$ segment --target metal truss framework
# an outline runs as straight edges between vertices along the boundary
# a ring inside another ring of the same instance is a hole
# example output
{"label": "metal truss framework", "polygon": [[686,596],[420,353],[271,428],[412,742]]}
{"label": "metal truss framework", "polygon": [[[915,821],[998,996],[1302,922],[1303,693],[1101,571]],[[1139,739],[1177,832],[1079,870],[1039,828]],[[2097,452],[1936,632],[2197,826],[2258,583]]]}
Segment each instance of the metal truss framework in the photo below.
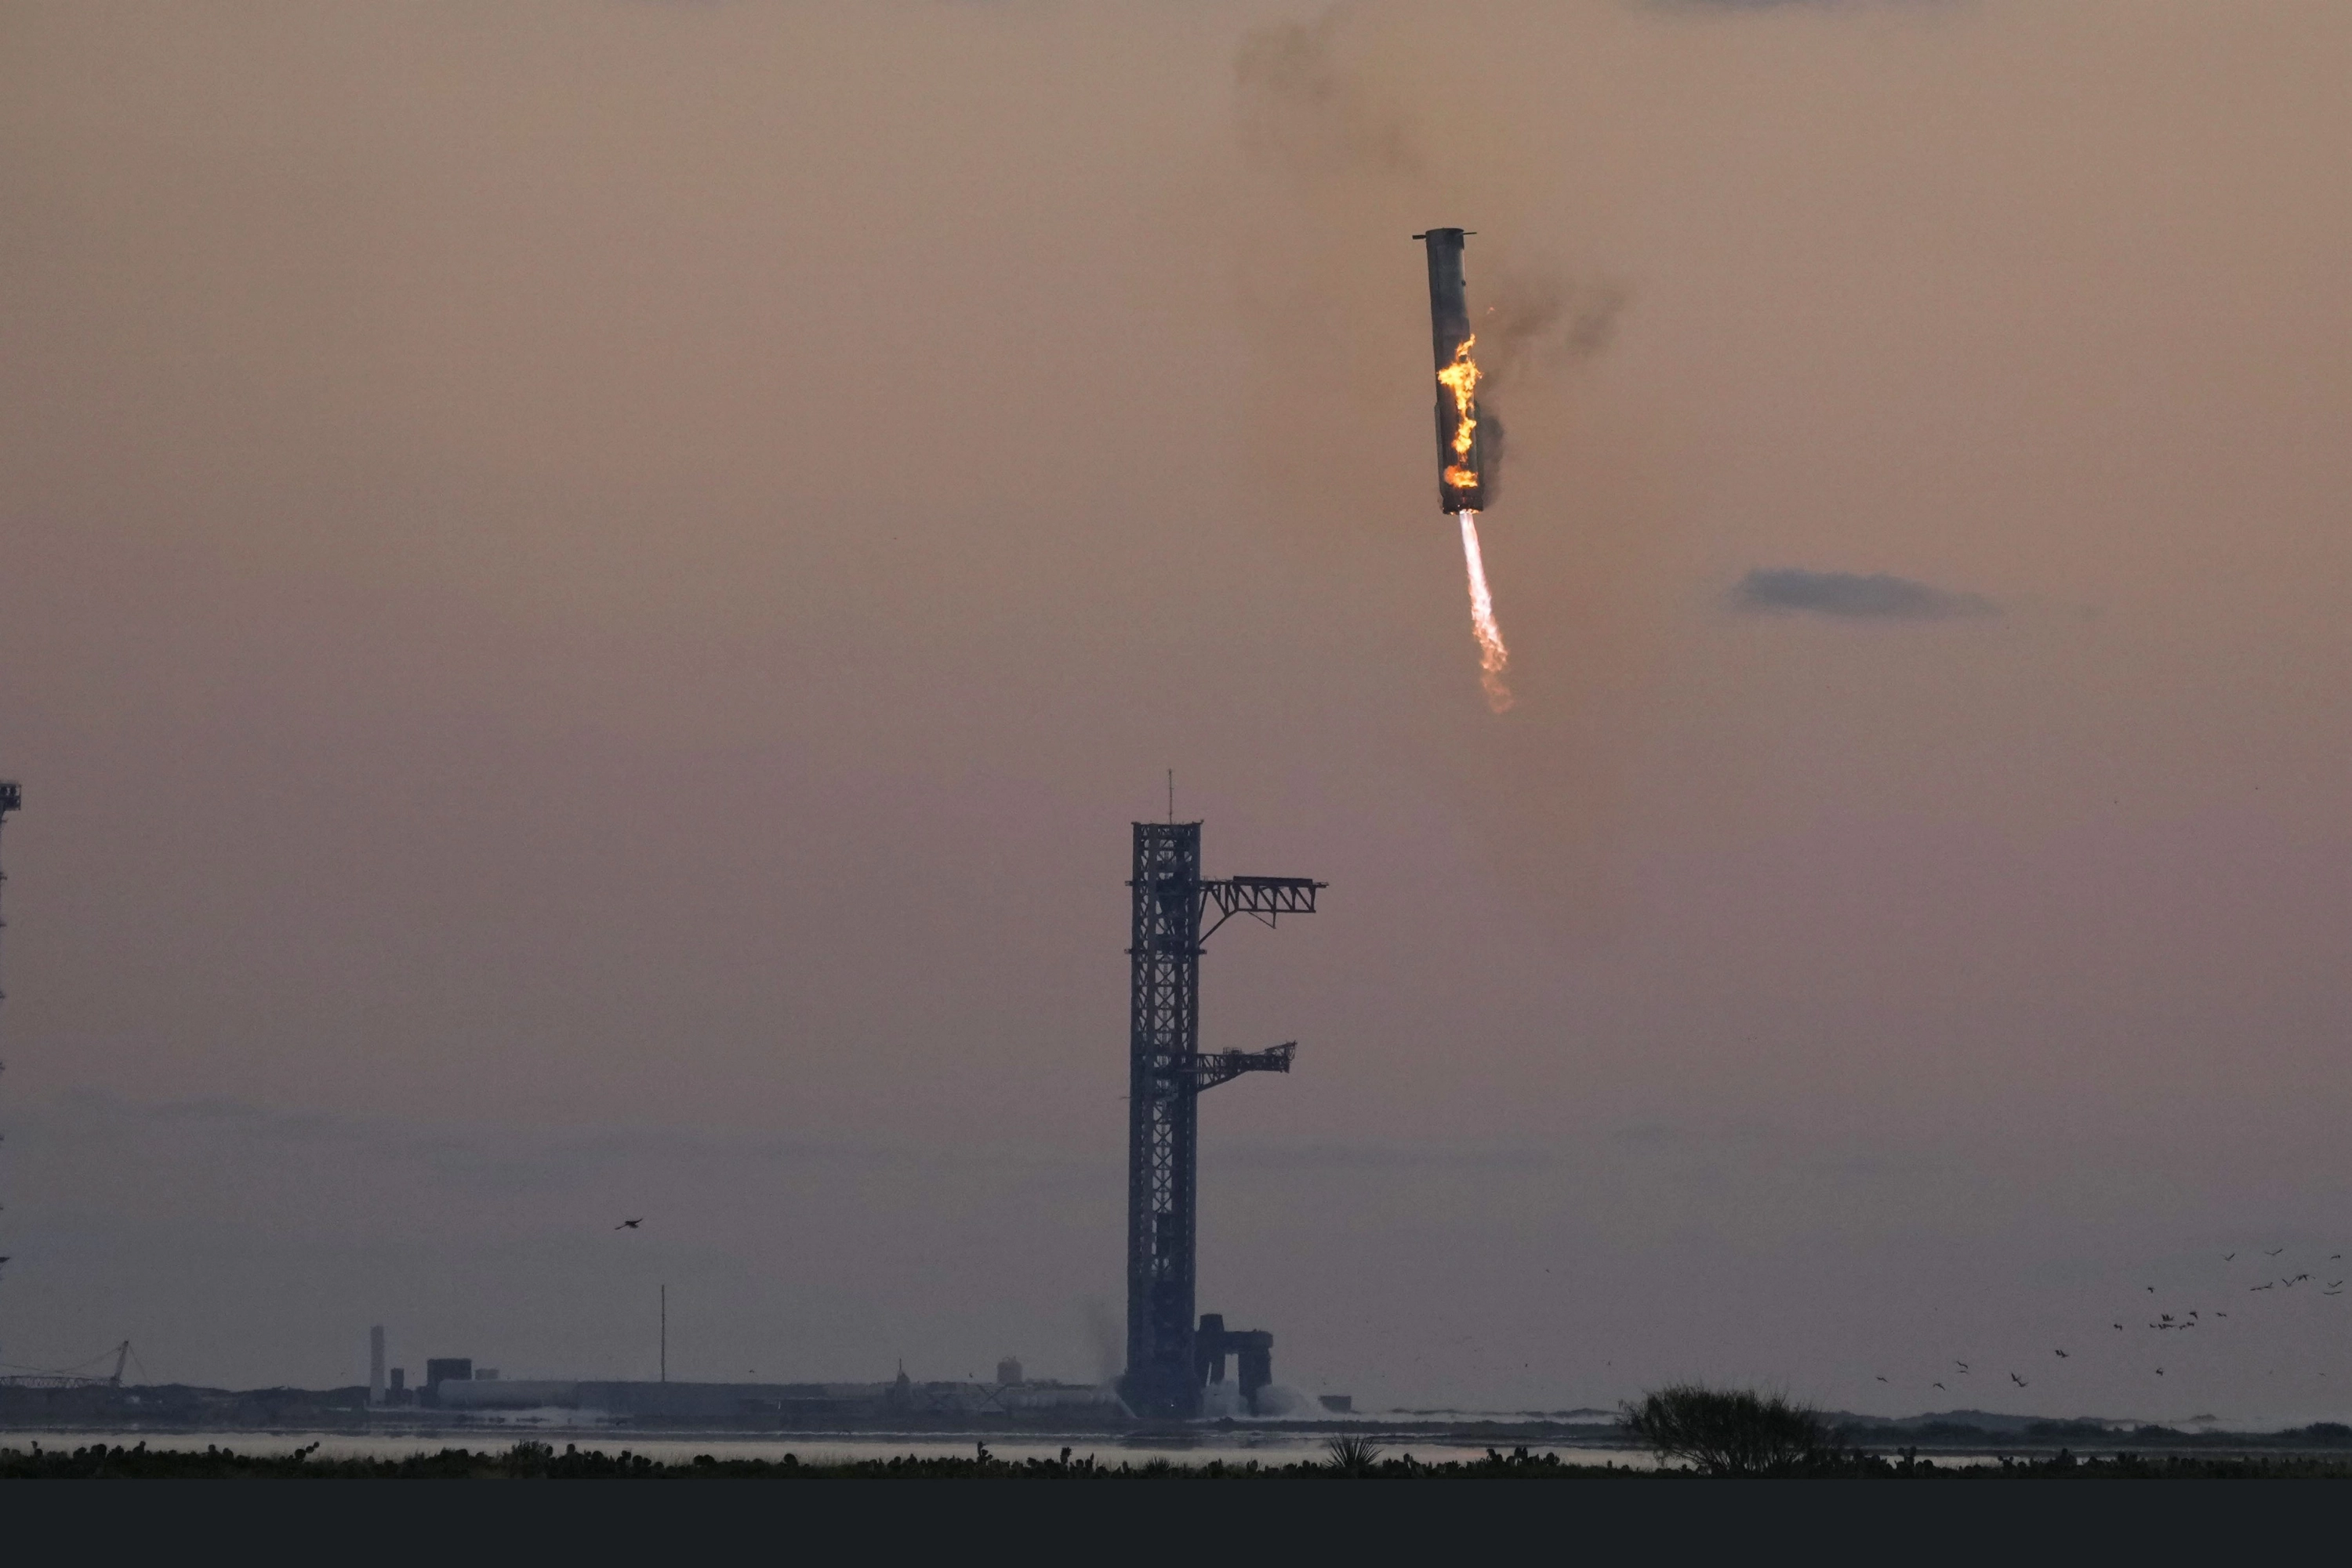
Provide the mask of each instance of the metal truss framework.
{"label": "metal truss framework", "polygon": [[[21,786],[14,781],[0,781],[0,824],[4,824],[8,814],[19,810],[22,805]],[[5,881],[5,871],[0,871],[0,884]],[[5,991],[0,991],[0,999],[5,999]],[[0,927],[5,927],[5,920],[0,920]]]}
{"label": "metal truss framework", "polygon": [[[1200,1092],[1251,1071],[1289,1071],[1297,1042],[1262,1051],[1202,1054],[1198,1047],[1199,962],[1206,938],[1234,915],[1247,915],[1273,927],[1282,914],[1313,914],[1319,882],[1299,878],[1240,877],[1211,881],[1201,877],[1201,823],[1135,823],[1132,893],[1129,1185],[1129,1193],[1127,1359],[1121,1394],[1137,1415],[1181,1418],[1198,1415],[1202,1401],[1195,1350],[1197,1101]],[[1202,929],[1213,906],[1218,918]]]}

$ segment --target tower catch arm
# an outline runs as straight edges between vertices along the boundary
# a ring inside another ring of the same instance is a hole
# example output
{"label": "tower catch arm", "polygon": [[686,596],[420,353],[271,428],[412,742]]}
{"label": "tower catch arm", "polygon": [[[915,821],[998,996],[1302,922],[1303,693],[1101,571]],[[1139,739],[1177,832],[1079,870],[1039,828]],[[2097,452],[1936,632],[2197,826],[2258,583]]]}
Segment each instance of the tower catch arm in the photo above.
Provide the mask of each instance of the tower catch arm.
{"label": "tower catch arm", "polygon": [[1157,1069],[1161,1080],[1176,1085],[1176,1092],[1201,1092],[1249,1072],[1262,1071],[1289,1073],[1297,1044],[1294,1040],[1257,1053],[1230,1050],[1220,1053],[1200,1053]]}
{"label": "tower catch arm", "polygon": [[1280,914],[1314,914],[1317,891],[1328,885],[1307,878],[1234,877],[1227,879],[1202,881],[1199,884],[1203,915],[1211,903],[1220,910],[1218,920],[1201,933],[1202,941],[1237,913],[1258,919],[1270,927],[1275,926]]}

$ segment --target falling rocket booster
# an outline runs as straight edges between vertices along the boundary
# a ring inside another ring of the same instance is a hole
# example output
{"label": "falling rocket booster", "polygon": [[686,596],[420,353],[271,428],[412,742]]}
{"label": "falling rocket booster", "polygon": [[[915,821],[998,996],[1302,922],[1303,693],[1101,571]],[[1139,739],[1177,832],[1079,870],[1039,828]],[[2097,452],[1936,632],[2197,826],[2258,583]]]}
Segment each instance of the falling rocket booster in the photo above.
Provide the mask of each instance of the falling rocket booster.
{"label": "falling rocket booster", "polygon": [[1482,450],[1475,393],[1479,373],[1470,353],[1474,339],[1467,309],[1464,260],[1465,229],[1433,228],[1412,237],[1425,241],[1430,290],[1433,353],[1439,385],[1434,411],[1439,455],[1441,510],[1449,513],[1480,510],[1484,505]]}
{"label": "falling rocket booster", "polygon": [[1491,708],[1498,715],[1513,706],[1514,698],[1505,679],[1509,658],[1496,618],[1475,521],[1485,500],[1485,470],[1481,425],[1475,395],[1481,373],[1472,354],[1475,342],[1468,316],[1463,258],[1465,229],[1434,228],[1412,237],[1425,241],[1430,285],[1433,353],[1438,393],[1435,410],[1439,458],[1441,510],[1459,517],[1475,635],[1480,649],[1481,682]]}

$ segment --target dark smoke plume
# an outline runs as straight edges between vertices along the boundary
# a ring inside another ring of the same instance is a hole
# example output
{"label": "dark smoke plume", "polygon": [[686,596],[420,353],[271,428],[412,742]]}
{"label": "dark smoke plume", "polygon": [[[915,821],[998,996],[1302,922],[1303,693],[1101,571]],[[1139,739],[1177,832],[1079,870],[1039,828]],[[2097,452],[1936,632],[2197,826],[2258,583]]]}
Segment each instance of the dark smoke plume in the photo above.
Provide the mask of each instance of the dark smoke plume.
{"label": "dark smoke plume", "polygon": [[1260,29],[1245,37],[1235,56],[1244,145],[1303,179],[1316,179],[1351,170],[1367,169],[1400,176],[1417,175],[1423,166],[1412,120],[1402,105],[1370,90],[1338,58],[1337,41],[1343,13],[1334,10],[1311,23],[1284,23]]}
{"label": "dark smoke plume", "polygon": [[1486,308],[1476,315],[1481,365],[1490,385],[1507,385],[1519,377],[1561,371],[1604,350],[1612,339],[1619,313],[1629,297],[1624,286],[1605,280],[1575,280],[1558,271],[1520,271],[1505,265],[1495,270]]}
{"label": "dark smoke plume", "polygon": [[[1235,61],[1243,144],[1297,185],[1321,187],[1351,183],[1412,197],[1423,222],[1475,226],[1479,214],[1460,210],[1463,199],[1423,145],[1427,103],[1349,53],[1349,8],[1338,6],[1313,21],[1274,24],[1245,37]],[[1605,279],[1577,278],[1559,261],[1515,254],[1508,233],[1492,231],[1472,243],[1468,268],[1481,379],[1479,465],[1486,505],[1498,492],[1506,443],[1496,397],[1562,372],[1607,347],[1628,294],[1623,286]]]}

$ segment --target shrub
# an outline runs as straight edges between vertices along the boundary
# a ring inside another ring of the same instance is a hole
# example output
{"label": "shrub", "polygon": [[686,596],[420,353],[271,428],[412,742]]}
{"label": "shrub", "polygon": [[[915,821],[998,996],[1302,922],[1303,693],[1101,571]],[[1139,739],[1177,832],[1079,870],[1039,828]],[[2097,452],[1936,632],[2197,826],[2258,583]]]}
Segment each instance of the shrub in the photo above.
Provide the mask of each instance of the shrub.
{"label": "shrub", "polygon": [[1630,1436],[1665,1460],[1685,1462],[1710,1476],[1761,1476],[1794,1474],[1822,1468],[1832,1459],[1832,1436],[1825,1421],[1811,1407],[1793,1405],[1782,1394],[1761,1395],[1748,1390],[1718,1390],[1686,1383],[1646,1393],[1639,1404],[1629,1403],[1622,1407],[1621,1423]]}
{"label": "shrub", "polygon": [[1360,1477],[1371,1474],[1382,1450],[1380,1445],[1361,1436],[1343,1436],[1327,1440],[1328,1468],[1335,1474],[1352,1477]]}

